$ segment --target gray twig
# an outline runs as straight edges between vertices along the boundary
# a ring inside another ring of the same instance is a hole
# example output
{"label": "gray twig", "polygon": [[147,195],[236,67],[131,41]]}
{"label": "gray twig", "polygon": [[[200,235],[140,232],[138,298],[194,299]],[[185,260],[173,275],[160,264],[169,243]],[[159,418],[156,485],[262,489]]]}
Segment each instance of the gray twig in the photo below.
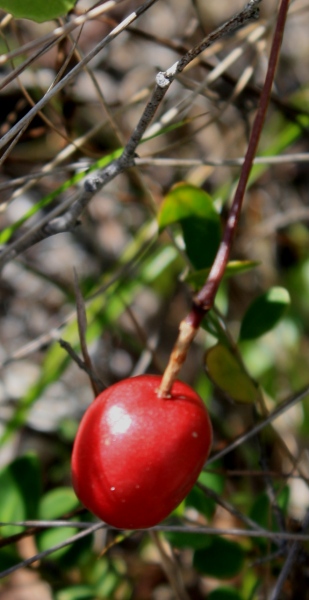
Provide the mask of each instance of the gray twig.
{"label": "gray twig", "polygon": [[230,444],[222,450],[210,457],[207,461],[207,466],[212,463],[222,458],[230,452],[234,450],[254,436],[270,423],[271,423],[282,414],[297,403],[303,400],[309,393],[309,386],[307,386],[284,401],[271,412],[267,417],[239,436]]}
{"label": "gray twig", "polygon": [[[297,558],[300,549],[300,545],[299,541],[294,541],[290,548],[289,552],[287,556],[286,561],[281,571],[271,595],[269,600],[279,600],[281,592],[283,585],[287,578]],[[308,529],[309,525],[309,508],[303,521],[303,525],[301,530],[303,533]]]}
{"label": "gray twig", "polygon": [[[136,149],[153,117],[173,81],[184,69],[189,63],[208,47],[223,36],[234,31],[252,19],[256,19],[259,13],[257,6],[261,0],[250,0],[243,10],[238,13],[209,35],[204,40],[189,51],[165,72],[158,72],[156,79],[156,85],[150,99],[121,156],[112,162],[94,176],[90,176],[85,180],[83,188],[78,197],[65,212],[63,205],[56,209],[56,216],[49,215],[43,225],[41,220],[32,230],[27,232],[7,248],[3,250],[0,259],[0,269],[4,266],[7,262],[31,246],[40,241],[58,233],[73,230],[81,214],[94,195],[108,183],[118,175],[134,165]],[[148,0],[118,26],[85,57],[28,112],[0,141],[0,148],[10,141],[21,128],[28,124],[38,111],[75,76],[80,69],[108,43],[151,6],[157,0]]]}

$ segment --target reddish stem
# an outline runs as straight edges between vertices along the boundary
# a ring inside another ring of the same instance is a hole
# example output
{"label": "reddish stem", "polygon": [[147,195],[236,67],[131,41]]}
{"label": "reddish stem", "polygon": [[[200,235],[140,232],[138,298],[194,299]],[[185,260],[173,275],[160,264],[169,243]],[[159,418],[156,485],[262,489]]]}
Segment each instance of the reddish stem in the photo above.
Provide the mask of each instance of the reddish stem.
{"label": "reddish stem", "polygon": [[[214,304],[216,294],[223,277],[228,261],[242,206],[244,196],[250,173],[261,135],[269,102],[280,51],[283,35],[289,4],[289,0],[282,0],[280,5],[277,22],[271,49],[266,77],[261,94],[258,108],[253,125],[248,146],[237,187],[228,218],[223,237],[213,264],[206,282],[202,289],[194,297],[191,311],[180,325],[180,332],[163,377],[159,392],[160,397],[167,397],[170,393],[172,386],[185,359],[190,345],[193,340],[204,317]],[[183,334],[184,329],[186,333],[185,340]]]}

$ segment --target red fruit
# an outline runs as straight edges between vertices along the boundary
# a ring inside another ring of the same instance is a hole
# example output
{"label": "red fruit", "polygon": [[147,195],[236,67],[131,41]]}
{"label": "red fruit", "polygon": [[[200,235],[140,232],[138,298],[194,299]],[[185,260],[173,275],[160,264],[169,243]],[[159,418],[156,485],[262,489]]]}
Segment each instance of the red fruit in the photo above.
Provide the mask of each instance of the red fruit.
{"label": "red fruit", "polygon": [[187,385],[179,381],[174,382],[171,399],[159,398],[157,393],[162,377],[151,375],[144,375],[121,381],[102,392],[89,407],[82,420],[75,440],[72,458],[72,468],[73,486],[78,497],[85,506],[98,517],[109,524],[122,529],[149,528],[165,518],[186,496],[194,484],[208,455],[212,439],[212,428],[208,414],[200,397]]}

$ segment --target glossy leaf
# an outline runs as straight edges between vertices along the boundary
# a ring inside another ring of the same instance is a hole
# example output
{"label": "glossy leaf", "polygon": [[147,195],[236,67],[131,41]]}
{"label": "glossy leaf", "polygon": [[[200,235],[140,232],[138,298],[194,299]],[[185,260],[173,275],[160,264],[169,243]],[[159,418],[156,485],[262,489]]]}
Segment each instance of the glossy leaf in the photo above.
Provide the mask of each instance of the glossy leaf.
{"label": "glossy leaf", "polygon": [[212,537],[211,543],[207,548],[195,551],[193,563],[195,568],[204,575],[221,579],[228,579],[238,574],[242,569],[244,561],[244,551],[240,545],[224,538],[216,537]]}
{"label": "glossy leaf", "polygon": [[227,347],[219,343],[214,346],[206,353],[205,360],[207,373],[214,384],[235,401],[245,403],[255,403],[259,396],[259,391],[244,369],[241,363],[238,359]]}
{"label": "glossy leaf", "polygon": [[53,0],[50,2],[42,2],[42,0],[0,0],[0,8],[12,14],[16,18],[24,18],[33,20],[39,22],[47,21],[65,15],[74,7],[76,0]]}
{"label": "glossy leaf", "polygon": [[[41,501],[39,509],[39,517],[43,520],[51,520],[61,518],[64,514],[73,510],[79,506],[79,502],[71,488],[66,487],[57,488],[45,494]],[[57,527],[43,531],[36,536],[37,540],[38,549],[42,551],[46,550],[58,544],[63,542],[79,531],[73,527]],[[68,558],[67,556],[73,545],[67,545],[51,554],[52,560],[59,560],[66,554],[66,566],[69,566]],[[84,541],[83,539],[74,544],[73,552],[78,554],[79,550],[77,545]],[[86,544],[88,547],[88,542],[86,539]]]}
{"label": "glossy leaf", "polygon": [[220,587],[213,591],[208,595],[208,600],[242,600],[242,598],[238,592],[232,588],[228,587]]}
{"label": "glossy leaf", "polygon": [[78,507],[79,502],[71,487],[60,487],[62,488],[57,488],[50,491],[45,494],[40,502],[39,513],[40,518],[44,520],[56,519]]}
{"label": "glossy leaf", "polygon": [[187,183],[183,183],[174,187],[163,200],[158,216],[159,231],[172,224],[176,223],[180,223],[182,230],[187,253],[190,260],[194,267],[198,269],[210,267],[214,259],[220,242],[221,234],[220,218],[214,207],[211,197],[201,189]]}
{"label": "glossy leaf", "polygon": [[[39,464],[36,456],[31,454],[18,458],[3,469],[0,473],[0,522],[7,522],[22,521],[26,519],[33,519],[37,518],[37,514],[39,499],[41,491],[41,481]],[[12,525],[1,527],[1,535],[6,536],[12,535],[22,530],[23,528]]]}
{"label": "glossy leaf", "polygon": [[171,545],[177,548],[184,548],[199,549],[204,548],[210,545],[211,541],[210,537],[205,534],[180,532],[166,532],[165,537],[167,538]]}
{"label": "glossy leaf", "polygon": [[290,297],[288,292],[285,288],[277,287],[273,287],[252,302],[246,312],[241,325],[240,336],[240,340],[251,340],[257,338],[266,333],[275,327],[286,311],[290,303]]}
{"label": "glossy leaf", "polygon": [[92,586],[86,585],[73,585],[75,586],[70,586],[60,591],[56,595],[56,600],[93,600],[94,596],[94,590]]}
{"label": "glossy leaf", "polygon": [[214,500],[206,496],[204,492],[195,485],[189,493],[185,500],[185,506],[189,508],[194,508],[209,519],[213,516],[216,506]]}
{"label": "glossy leaf", "polygon": [[[196,509],[208,519],[211,519],[216,509],[216,504],[214,500],[207,495],[207,492],[205,492],[196,485],[193,488],[186,498],[185,503],[186,507],[192,507]],[[224,477],[223,477],[217,473],[208,471],[203,471],[199,474],[198,482],[214,491],[218,494],[222,494],[224,487]],[[217,462],[214,468],[221,467]]]}

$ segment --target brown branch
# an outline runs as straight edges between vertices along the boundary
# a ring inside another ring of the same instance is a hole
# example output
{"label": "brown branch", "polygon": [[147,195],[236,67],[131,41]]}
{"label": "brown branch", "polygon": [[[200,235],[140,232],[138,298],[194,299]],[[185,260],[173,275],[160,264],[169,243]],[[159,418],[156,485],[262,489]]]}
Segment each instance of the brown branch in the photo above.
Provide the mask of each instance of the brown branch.
{"label": "brown branch", "polygon": [[[193,300],[193,305],[191,311],[180,325],[180,332],[173,350],[158,392],[160,397],[169,397],[172,386],[185,359],[191,343],[197,332],[203,318],[213,306],[218,288],[222,280],[229,257],[238,222],[247,185],[255,154],[257,149],[266,115],[279,56],[287,13],[290,0],[282,0],[280,7],[269,59],[267,72],[256,116],[254,121],[248,146],[235,195],[232,204],[223,237],[207,280],[204,286]],[[186,340],[184,341],[183,333],[184,329],[186,333]]]}

